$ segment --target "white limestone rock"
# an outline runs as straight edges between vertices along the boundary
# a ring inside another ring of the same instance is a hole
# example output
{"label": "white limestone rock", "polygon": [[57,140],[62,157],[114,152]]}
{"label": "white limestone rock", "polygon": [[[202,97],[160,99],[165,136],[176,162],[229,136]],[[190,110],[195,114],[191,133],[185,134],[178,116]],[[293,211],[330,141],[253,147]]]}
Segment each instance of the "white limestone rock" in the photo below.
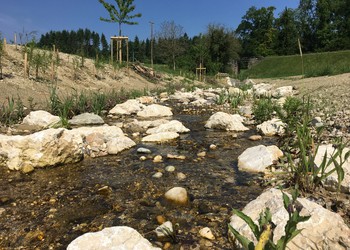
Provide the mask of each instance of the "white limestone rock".
{"label": "white limestone rock", "polygon": [[136,143],[132,140],[129,138],[125,136],[121,136],[121,137],[112,138],[112,139],[108,141],[106,145],[108,154],[117,154],[122,151],[130,148],[136,145]]}
{"label": "white limestone rock", "polygon": [[144,107],[144,109],[138,112],[137,111],[137,116],[142,117],[157,117],[172,116],[173,114],[171,110],[171,108],[164,106],[156,104],[154,104]]}
{"label": "white limestone rock", "polygon": [[102,125],[104,124],[104,120],[99,115],[91,113],[83,113],[76,116],[69,120],[69,124],[74,126],[91,125]]}
{"label": "white limestone rock", "polygon": [[22,124],[34,126],[37,126],[43,128],[47,128],[59,122],[60,122],[60,118],[57,116],[55,116],[46,111],[40,110],[36,111],[31,111],[23,120]]}
{"label": "white limestone rock", "polygon": [[254,94],[259,97],[267,96],[271,96],[272,89],[272,85],[270,84],[265,83],[261,83],[259,84],[253,85],[252,89],[253,89]]}
{"label": "white limestone rock", "polygon": [[[287,245],[287,249],[293,250],[310,249],[350,249],[350,229],[344,222],[341,216],[326,209],[319,205],[304,198],[298,198],[297,202],[301,209],[300,215],[305,216],[311,216],[310,219],[297,225],[297,229],[303,229],[301,233],[291,240]],[[270,209],[272,216],[272,222],[277,226],[274,230],[274,234],[273,241],[276,243],[284,234],[284,228],[288,220],[288,214],[283,205],[282,192],[279,190],[272,188],[261,194],[258,198],[247,204],[243,210],[256,224],[259,218],[259,214],[268,207]],[[230,220],[230,225],[234,228],[241,234],[256,243],[256,240],[248,225],[241,219],[237,216],[233,215]],[[237,240],[236,239],[235,245],[238,249],[242,249]]]}
{"label": "white limestone rock", "polygon": [[146,136],[143,139],[142,137],[142,142],[163,142],[175,139],[179,137],[179,134],[175,132],[163,132],[161,133],[153,134]]}
{"label": "white limestone rock", "polygon": [[266,121],[261,124],[257,126],[257,131],[264,135],[268,136],[272,136],[277,135],[282,136],[285,132],[285,130],[286,124],[281,121],[280,119],[274,118],[273,119]]}
{"label": "white limestone rock", "polygon": [[232,115],[222,112],[218,112],[214,114],[213,114],[206,123],[205,126],[206,128],[219,129],[229,131],[244,131],[249,130],[248,128],[243,125],[244,118],[237,114]]}
{"label": "white limestone rock", "polygon": [[188,204],[189,200],[188,194],[186,189],[182,187],[174,187],[166,192],[164,196],[166,200],[167,200],[172,203],[180,205],[184,205]]}
{"label": "white limestone rock", "polygon": [[176,120],[173,120],[166,123],[162,124],[157,127],[148,129],[146,132],[148,134],[155,134],[164,132],[168,132],[185,133],[190,131],[190,130],[184,126],[181,122]]}
{"label": "white limestone rock", "polygon": [[239,169],[257,172],[264,172],[268,166],[272,165],[276,160],[283,156],[283,152],[276,146],[273,145],[271,146],[258,145],[258,146],[247,148],[238,158],[238,165]]}
{"label": "white limestone rock", "polygon": [[144,106],[139,100],[131,99],[123,103],[117,105],[109,111],[109,114],[114,115],[128,115],[135,114],[140,111],[144,108]]}
{"label": "white limestone rock", "polygon": [[292,96],[293,94],[293,86],[284,86],[282,87],[277,88],[273,91],[272,95],[273,97],[278,98]]}
{"label": "white limestone rock", "polygon": [[115,227],[106,228],[101,231],[92,233],[87,233],[77,238],[68,245],[67,250],[110,250],[114,249],[127,250],[162,250],[159,248],[153,247],[151,243],[135,230],[132,228],[124,226],[119,226]]}

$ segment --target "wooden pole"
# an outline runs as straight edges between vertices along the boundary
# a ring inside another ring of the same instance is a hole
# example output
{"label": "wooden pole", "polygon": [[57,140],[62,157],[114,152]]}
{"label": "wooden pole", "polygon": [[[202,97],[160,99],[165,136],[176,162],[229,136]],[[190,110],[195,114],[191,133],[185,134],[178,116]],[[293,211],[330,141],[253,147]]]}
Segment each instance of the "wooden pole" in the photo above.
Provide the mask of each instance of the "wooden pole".
{"label": "wooden pole", "polygon": [[302,49],[299,37],[298,40],[298,44],[301,58],[302,70],[302,77],[304,77],[304,67],[303,56]]}
{"label": "wooden pole", "polygon": [[113,39],[111,39],[111,43],[110,47],[111,53],[111,65],[113,65]]}
{"label": "wooden pole", "polygon": [[27,51],[24,55],[24,76],[26,79],[27,75]]}
{"label": "wooden pole", "polygon": [[129,50],[128,41],[128,37],[126,40],[127,53],[126,51],[127,55],[127,69],[129,65]]}
{"label": "wooden pole", "polygon": [[14,36],[14,40],[16,51],[17,49],[17,35],[15,32]]}
{"label": "wooden pole", "polygon": [[4,37],[3,42],[3,49],[4,53],[6,53],[7,47],[6,37],[5,39]]}

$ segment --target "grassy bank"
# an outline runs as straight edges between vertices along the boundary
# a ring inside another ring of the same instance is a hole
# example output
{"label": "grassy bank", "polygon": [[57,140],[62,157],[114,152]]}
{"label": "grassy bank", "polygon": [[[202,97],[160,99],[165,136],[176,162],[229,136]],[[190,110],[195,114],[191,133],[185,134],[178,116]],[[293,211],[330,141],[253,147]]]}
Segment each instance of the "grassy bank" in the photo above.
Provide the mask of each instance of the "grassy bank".
{"label": "grassy bank", "polygon": [[[341,74],[350,72],[350,51],[339,51],[335,52],[315,53],[303,55],[304,67],[304,77],[310,77]],[[250,69],[241,72],[240,78],[272,78],[302,75],[302,64],[300,55],[295,55],[291,56],[275,56],[267,57]]]}

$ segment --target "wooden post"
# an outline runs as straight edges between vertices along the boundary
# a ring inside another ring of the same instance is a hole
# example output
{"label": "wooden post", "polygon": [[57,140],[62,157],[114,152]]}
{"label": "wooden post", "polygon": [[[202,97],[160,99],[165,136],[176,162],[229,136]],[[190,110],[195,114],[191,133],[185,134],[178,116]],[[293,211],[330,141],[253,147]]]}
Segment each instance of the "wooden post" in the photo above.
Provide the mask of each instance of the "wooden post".
{"label": "wooden post", "polygon": [[24,76],[26,79],[27,75],[27,51],[24,55]]}
{"label": "wooden post", "polygon": [[14,40],[16,51],[17,49],[17,35],[15,32],[14,36]]}
{"label": "wooden post", "polygon": [[111,53],[111,65],[113,65],[113,40],[111,37],[111,43],[110,47]]}
{"label": "wooden post", "polygon": [[302,77],[304,77],[304,67],[303,58],[302,49],[299,37],[298,40],[298,44],[301,58],[302,70]]}
{"label": "wooden post", "polygon": [[6,37],[5,39],[4,37],[3,42],[3,49],[4,53],[6,53],[7,47]]}

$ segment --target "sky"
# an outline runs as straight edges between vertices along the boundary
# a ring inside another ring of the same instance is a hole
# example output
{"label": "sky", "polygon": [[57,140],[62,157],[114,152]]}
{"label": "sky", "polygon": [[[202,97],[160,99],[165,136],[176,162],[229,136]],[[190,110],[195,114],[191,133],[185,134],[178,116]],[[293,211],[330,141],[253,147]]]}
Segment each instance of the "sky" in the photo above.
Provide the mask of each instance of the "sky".
{"label": "sky", "polygon": [[[134,4],[136,8],[134,13],[141,13],[143,17],[134,19],[139,25],[122,25],[122,35],[128,36],[132,41],[137,35],[141,41],[151,37],[151,28],[150,21],[154,22],[154,34],[159,29],[162,22],[169,21],[174,21],[176,25],[181,25],[190,38],[205,32],[208,24],[220,24],[235,30],[238,26],[248,9],[254,5],[258,8],[272,6],[276,7],[275,15],[277,15],[286,7],[295,9],[298,5],[300,0],[206,0],[134,0]],[[56,31],[67,30],[77,30],[80,28],[87,28],[100,34],[103,33],[108,37],[113,36],[118,34],[118,24],[103,22],[98,19],[101,17],[109,18],[108,12],[104,8],[102,4],[97,0],[13,0],[9,1],[2,1],[0,11],[0,30],[2,37],[6,37],[8,41],[14,40],[14,33],[20,34],[21,33],[25,34],[33,31],[37,31],[37,39],[40,35],[52,30]],[[115,4],[115,0],[106,0],[107,2]]]}

